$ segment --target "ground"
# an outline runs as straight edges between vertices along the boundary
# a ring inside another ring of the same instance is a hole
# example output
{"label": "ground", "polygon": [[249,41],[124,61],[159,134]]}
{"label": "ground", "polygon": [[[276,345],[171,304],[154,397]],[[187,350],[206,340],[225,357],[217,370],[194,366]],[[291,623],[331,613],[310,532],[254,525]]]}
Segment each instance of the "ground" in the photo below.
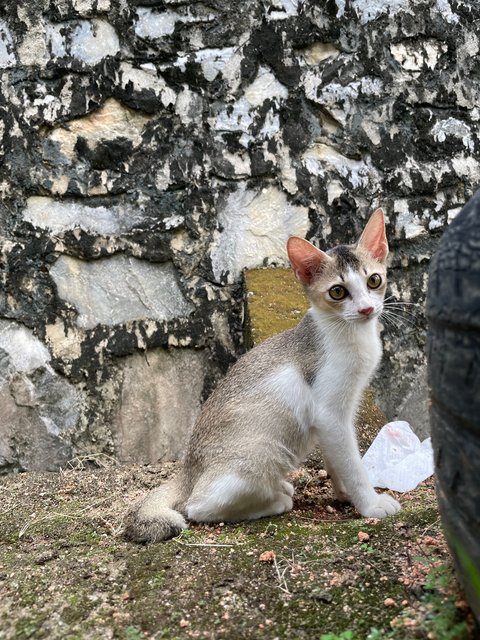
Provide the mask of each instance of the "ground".
{"label": "ground", "polygon": [[404,508],[397,516],[380,521],[360,518],[352,508],[335,503],[329,481],[314,456],[295,476],[296,495],[293,513],[240,525],[192,526],[175,540],[144,547],[122,539],[122,519],[128,505],[148,488],[155,486],[175,471],[174,465],[123,467],[106,458],[95,459],[98,469],[89,468],[93,462],[81,461],[60,473],[35,473],[6,476],[0,480],[0,639],[48,638],[53,639],[229,638],[395,639],[467,640],[475,638],[472,616],[453,576],[450,558],[442,535],[432,480],[427,481],[413,492],[398,496]]}
{"label": "ground", "polygon": [[[135,499],[176,472],[174,464],[126,467],[103,455],[77,460],[59,473],[29,473],[0,477],[0,640],[37,638],[76,640],[188,638],[227,639],[403,640],[471,640],[478,637],[470,611],[456,580],[441,528],[432,478],[410,493],[396,496],[404,509],[397,515],[381,521],[360,518],[353,508],[336,503],[318,451],[293,477],[296,491],[292,513],[239,525],[191,526],[177,539],[147,547],[127,542],[122,535],[124,513]],[[294,325],[306,309],[303,294],[288,270],[265,270],[247,275],[252,343],[256,343],[276,332]],[[362,452],[386,420],[368,392],[358,416],[358,435]]]}

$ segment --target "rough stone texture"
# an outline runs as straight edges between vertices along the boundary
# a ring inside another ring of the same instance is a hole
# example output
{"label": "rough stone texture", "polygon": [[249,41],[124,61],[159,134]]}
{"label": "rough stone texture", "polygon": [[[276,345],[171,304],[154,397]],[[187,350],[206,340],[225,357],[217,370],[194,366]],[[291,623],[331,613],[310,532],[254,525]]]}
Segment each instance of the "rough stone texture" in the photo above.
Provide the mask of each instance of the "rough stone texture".
{"label": "rough stone texture", "polygon": [[24,326],[0,320],[0,405],[2,413],[2,426],[0,430],[0,470],[4,471],[20,467],[33,470],[56,470],[58,466],[66,463],[72,456],[71,437],[79,422],[84,394],[52,370],[50,363],[50,355],[46,347]]}
{"label": "rough stone texture", "polygon": [[206,368],[205,353],[186,349],[176,349],[168,351],[161,349],[152,351],[147,354],[134,354],[126,358],[121,396],[117,414],[113,419],[118,457],[123,462],[131,462],[140,459],[146,462],[154,463],[160,459],[181,457],[185,442],[200,408],[201,396]]}
{"label": "rough stone texture", "polygon": [[[480,182],[478,61],[480,6],[460,0],[362,0],[231,2],[216,0],[201,2],[78,0],[26,0],[21,3],[3,3],[0,12],[0,203],[1,269],[0,314],[11,327],[23,326],[50,354],[42,375],[34,379],[36,407],[12,406],[10,387],[22,372],[8,357],[2,358],[3,401],[0,433],[7,446],[3,468],[31,468],[35,443],[46,428],[40,418],[8,421],[9,412],[46,416],[38,407],[55,405],[57,382],[81,399],[76,413],[53,412],[59,434],[51,443],[49,468],[57,466],[70,454],[99,451],[119,455],[119,419],[130,360],[143,351],[163,354],[151,378],[161,380],[163,362],[173,347],[205,354],[203,376],[198,376],[190,403],[196,408],[243,347],[243,267],[285,263],[284,239],[291,233],[305,235],[323,247],[355,239],[371,209],[382,203],[386,210],[391,248],[391,295],[417,305],[415,325],[406,319],[385,329],[385,361],[377,382],[382,407],[391,418],[416,384],[424,359],[423,304],[428,263],[443,230]],[[128,283],[136,267],[146,291],[154,292],[163,273],[170,284],[140,310],[144,294]],[[76,275],[93,274],[94,290],[77,297]],[[157,420],[162,429],[176,429],[162,414]],[[183,433],[165,457],[179,454]],[[163,313],[167,297],[172,300],[172,313]],[[123,301],[113,305],[116,287]],[[182,355],[171,365],[181,370]],[[26,398],[25,388],[15,396]]]}
{"label": "rough stone texture", "polygon": [[193,310],[193,306],[186,301],[176,282],[173,267],[169,262],[161,265],[152,264],[130,257],[116,255],[111,257],[89,262],[66,256],[61,256],[50,269],[50,274],[56,284],[59,296],[70,303],[78,312],[76,323],[78,327],[91,329],[100,324],[109,325],[116,325],[133,320],[152,319],[162,321],[188,316]]}

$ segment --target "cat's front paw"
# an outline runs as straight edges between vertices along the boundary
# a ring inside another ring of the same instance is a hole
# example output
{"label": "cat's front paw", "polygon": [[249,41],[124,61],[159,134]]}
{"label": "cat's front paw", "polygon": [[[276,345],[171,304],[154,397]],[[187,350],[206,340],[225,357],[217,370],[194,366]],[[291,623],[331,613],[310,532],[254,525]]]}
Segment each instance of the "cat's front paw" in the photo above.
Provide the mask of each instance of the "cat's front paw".
{"label": "cat's front paw", "polygon": [[392,515],[401,510],[401,506],[393,497],[386,493],[381,494],[376,494],[376,499],[368,504],[365,508],[360,509],[361,515],[365,517],[378,518],[383,518],[387,516]]}

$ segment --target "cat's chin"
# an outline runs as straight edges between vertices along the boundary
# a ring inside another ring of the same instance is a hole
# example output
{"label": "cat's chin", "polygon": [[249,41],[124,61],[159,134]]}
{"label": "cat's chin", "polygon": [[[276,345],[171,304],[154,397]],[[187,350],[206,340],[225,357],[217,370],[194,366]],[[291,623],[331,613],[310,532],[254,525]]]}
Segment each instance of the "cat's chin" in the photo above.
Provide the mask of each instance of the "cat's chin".
{"label": "cat's chin", "polygon": [[362,316],[350,318],[346,318],[345,321],[351,325],[360,326],[371,324],[374,321],[379,317],[380,314],[374,313],[368,316]]}

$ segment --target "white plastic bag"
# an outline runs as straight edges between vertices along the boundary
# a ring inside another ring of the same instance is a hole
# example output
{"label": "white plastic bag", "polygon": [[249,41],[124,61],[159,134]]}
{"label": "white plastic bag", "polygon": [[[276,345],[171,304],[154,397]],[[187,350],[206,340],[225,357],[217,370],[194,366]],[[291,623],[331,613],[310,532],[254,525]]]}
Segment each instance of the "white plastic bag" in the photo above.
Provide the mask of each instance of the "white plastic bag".
{"label": "white plastic bag", "polygon": [[400,492],[406,492],[412,490],[422,481],[432,475],[434,471],[433,452],[430,437],[421,442],[406,421],[395,421],[387,424],[382,428],[368,450],[363,457],[362,461],[373,486],[381,488],[386,488]]}

